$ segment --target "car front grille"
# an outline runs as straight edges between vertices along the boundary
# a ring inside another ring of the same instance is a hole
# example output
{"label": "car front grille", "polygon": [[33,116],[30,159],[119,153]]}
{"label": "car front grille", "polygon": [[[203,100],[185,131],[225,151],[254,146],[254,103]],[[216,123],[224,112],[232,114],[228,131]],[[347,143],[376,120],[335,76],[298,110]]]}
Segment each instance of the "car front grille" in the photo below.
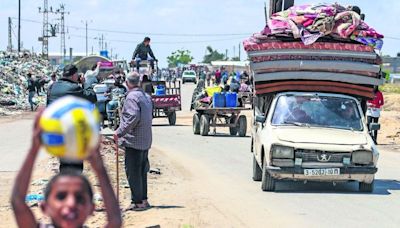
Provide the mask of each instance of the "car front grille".
{"label": "car front grille", "polygon": [[301,158],[303,163],[304,162],[312,162],[333,163],[342,163],[344,158],[351,158],[351,153],[340,153],[330,152],[311,150],[302,150],[298,149],[300,150],[295,150],[295,158]]}

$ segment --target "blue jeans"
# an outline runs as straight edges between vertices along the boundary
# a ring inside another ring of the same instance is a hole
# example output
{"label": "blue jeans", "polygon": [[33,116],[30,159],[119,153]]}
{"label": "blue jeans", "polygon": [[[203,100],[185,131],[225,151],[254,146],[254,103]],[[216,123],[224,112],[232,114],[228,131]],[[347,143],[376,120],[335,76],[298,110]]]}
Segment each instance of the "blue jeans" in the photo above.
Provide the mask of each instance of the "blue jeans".
{"label": "blue jeans", "polygon": [[[139,73],[140,62],[143,60],[141,58],[137,57],[135,58],[136,66],[136,67]],[[154,59],[152,57],[148,57],[147,60],[148,61],[150,62],[151,69],[154,70]]]}
{"label": "blue jeans", "polygon": [[28,100],[31,107],[31,111],[34,111],[34,106],[36,106],[36,104],[37,103],[33,102],[33,98],[35,95],[35,91],[30,91],[28,96]]}
{"label": "blue jeans", "polygon": [[106,106],[107,117],[109,121],[113,120],[114,118],[114,112],[118,107],[118,101],[114,100],[112,100],[108,102]]}

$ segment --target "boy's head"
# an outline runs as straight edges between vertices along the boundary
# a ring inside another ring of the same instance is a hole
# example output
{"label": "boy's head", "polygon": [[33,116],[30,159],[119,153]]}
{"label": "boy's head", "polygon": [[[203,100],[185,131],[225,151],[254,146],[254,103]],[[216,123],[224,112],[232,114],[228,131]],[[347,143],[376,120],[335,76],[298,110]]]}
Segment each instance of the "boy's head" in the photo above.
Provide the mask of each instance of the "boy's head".
{"label": "boy's head", "polygon": [[63,172],[53,177],[49,182],[45,190],[45,200],[41,207],[43,213],[50,217],[53,223],[57,227],[82,227],[86,220],[94,212],[93,196],[93,192],[89,181],[81,174],[70,172]]}

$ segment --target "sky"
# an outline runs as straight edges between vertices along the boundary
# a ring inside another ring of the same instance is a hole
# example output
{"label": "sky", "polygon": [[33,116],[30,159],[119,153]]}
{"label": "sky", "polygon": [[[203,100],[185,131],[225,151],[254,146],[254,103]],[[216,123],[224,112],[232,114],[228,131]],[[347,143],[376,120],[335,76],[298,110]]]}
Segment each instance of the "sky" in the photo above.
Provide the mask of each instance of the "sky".
{"label": "sky", "polygon": [[[113,55],[118,54],[118,58],[130,59],[137,43],[141,42],[145,36],[150,36],[152,40],[151,46],[162,67],[167,65],[166,57],[178,49],[189,49],[195,58],[193,62],[201,62],[205,53],[206,46],[211,46],[221,52],[228,52],[228,57],[239,56],[239,44],[253,33],[261,31],[265,25],[263,0],[130,0],[48,0],[50,6],[56,9],[63,2],[66,6],[66,10],[70,12],[66,17],[67,34],[66,39],[66,46],[68,50],[71,46],[75,53],[85,53],[85,26],[83,21],[88,21],[89,54],[92,48],[97,54],[99,50],[99,40],[95,38],[104,35],[109,51],[113,50]],[[373,0],[336,0],[339,4],[348,5],[358,5],[366,15],[366,22],[379,32],[385,35],[383,54],[394,55],[400,51],[400,32],[398,16],[400,12],[400,1],[396,0],[377,1]],[[21,0],[22,4],[21,16],[23,20],[21,24],[21,38],[24,48],[41,52],[41,44],[38,40],[42,33],[42,17],[37,8],[43,5],[43,0]],[[18,0],[1,0],[0,15],[0,50],[6,50],[8,39],[8,17],[13,17],[13,44],[16,48],[17,35]],[[60,35],[49,40],[49,52],[60,52]],[[322,1],[308,0],[295,0],[295,4],[318,3]],[[59,15],[49,15],[49,23],[58,23]],[[246,58],[244,50],[240,47],[242,60]]]}

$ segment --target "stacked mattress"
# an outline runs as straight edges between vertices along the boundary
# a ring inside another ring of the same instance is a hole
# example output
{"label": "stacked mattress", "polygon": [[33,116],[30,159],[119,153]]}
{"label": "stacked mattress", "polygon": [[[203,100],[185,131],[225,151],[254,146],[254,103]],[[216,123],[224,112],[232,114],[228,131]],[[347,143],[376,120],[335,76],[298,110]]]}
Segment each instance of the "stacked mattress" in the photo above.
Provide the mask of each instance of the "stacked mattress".
{"label": "stacked mattress", "polygon": [[368,45],[349,39],[320,38],[314,42],[307,43],[303,40],[292,37],[283,37],[278,33],[270,34],[258,33],[244,41],[244,47],[247,52],[251,62],[250,66],[254,77],[256,94],[264,94],[288,91],[295,91],[330,92],[347,94],[368,99],[374,97],[374,87],[382,84],[381,73],[381,58],[375,52],[376,46]]}

